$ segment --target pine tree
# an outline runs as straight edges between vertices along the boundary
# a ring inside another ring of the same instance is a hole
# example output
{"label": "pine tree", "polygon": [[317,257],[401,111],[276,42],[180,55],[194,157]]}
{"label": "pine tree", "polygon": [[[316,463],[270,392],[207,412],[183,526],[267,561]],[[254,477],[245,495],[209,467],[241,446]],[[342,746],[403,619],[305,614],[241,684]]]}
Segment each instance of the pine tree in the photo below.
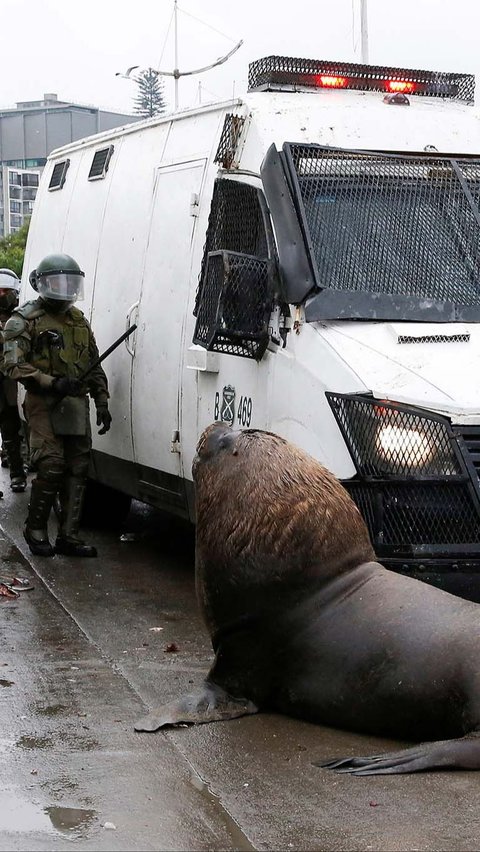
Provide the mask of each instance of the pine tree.
{"label": "pine tree", "polygon": [[145,117],[150,117],[164,113],[166,109],[166,105],[163,90],[163,83],[155,70],[149,67],[148,69],[138,74],[135,79],[138,85],[138,93],[134,101],[134,111],[139,114]]}

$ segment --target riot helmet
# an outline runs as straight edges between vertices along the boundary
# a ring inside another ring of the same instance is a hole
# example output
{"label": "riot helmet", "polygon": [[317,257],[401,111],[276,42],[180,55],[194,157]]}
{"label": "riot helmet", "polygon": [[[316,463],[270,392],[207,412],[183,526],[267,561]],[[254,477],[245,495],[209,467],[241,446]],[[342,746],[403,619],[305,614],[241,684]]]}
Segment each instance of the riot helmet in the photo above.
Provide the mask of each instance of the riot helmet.
{"label": "riot helmet", "polygon": [[0,310],[12,310],[18,303],[20,284],[20,280],[14,271],[6,268],[0,268]]}
{"label": "riot helmet", "polygon": [[30,284],[39,294],[42,299],[54,310],[65,311],[78,300],[82,300],[84,296],[84,273],[76,262],[71,256],[64,254],[52,254],[43,258],[38,267],[31,272],[29,278]]}

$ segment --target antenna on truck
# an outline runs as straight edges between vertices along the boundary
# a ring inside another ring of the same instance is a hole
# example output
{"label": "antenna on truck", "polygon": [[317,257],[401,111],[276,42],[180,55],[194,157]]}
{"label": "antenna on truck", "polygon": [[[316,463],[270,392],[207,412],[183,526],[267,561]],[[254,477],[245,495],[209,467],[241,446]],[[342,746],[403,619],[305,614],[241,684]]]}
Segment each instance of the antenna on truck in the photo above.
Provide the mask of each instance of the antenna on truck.
{"label": "antenna on truck", "polygon": [[[175,84],[175,99],[174,108],[178,111],[179,103],[179,78],[183,76],[189,76],[205,72],[227,61],[243,44],[243,40],[241,40],[226,54],[220,57],[211,64],[196,69],[185,71],[180,71],[178,67],[178,0],[174,0],[174,8],[173,12],[174,26],[174,69],[170,71],[154,70],[158,76],[170,76],[174,78]],[[124,75],[117,72],[116,76],[136,80],[131,75],[131,71],[140,66],[131,66]]]}
{"label": "antenna on truck", "polygon": [[361,60],[362,64],[368,64],[369,60],[368,55],[368,25],[367,4],[367,0],[360,0],[360,14],[361,36]]}

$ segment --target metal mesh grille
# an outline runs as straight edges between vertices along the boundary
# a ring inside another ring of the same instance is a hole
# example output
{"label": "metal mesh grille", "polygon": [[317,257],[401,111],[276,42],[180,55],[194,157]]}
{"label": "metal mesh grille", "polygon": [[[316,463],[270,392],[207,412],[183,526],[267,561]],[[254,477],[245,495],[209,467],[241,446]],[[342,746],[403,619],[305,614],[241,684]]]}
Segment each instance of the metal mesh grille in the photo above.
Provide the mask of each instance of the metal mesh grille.
{"label": "metal mesh grille", "polygon": [[248,184],[226,179],[220,179],[215,181],[200,277],[196,297],[194,315],[198,316],[202,287],[202,283],[205,279],[205,273],[208,254],[219,250],[243,253],[265,258],[268,254],[265,227],[256,189]]}
{"label": "metal mesh grille", "polygon": [[327,397],[344,436],[358,472],[363,477],[386,477],[423,479],[466,476],[464,468],[454,452],[450,427],[446,421],[422,416],[389,404],[357,396],[344,396],[327,393]]}
{"label": "metal mesh grille", "polygon": [[210,350],[258,359],[262,357],[268,343],[268,321],[272,307],[269,282],[269,262],[255,257],[223,251],[208,254],[202,299],[197,319],[193,342],[201,345]]}
{"label": "metal mesh grille", "polygon": [[478,479],[480,479],[480,426],[456,426],[453,430],[454,434],[460,438],[462,448],[464,451],[469,462],[472,466]]}
{"label": "metal mesh grille", "polygon": [[221,136],[214,161],[222,164],[223,168],[229,169],[234,161],[238,143],[243,126],[245,121],[244,117],[231,114],[227,114],[225,118]]}
{"label": "metal mesh grille", "polygon": [[480,212],[480,159],[458,160],[440,157],[390,155],[371,152],[357,152],[311,145],[284,145],[301,201],[301,212],[318,270],[318,284],[322,288],[411,296],[472,307],[480,305],[480,245],[479,234]]}
{"label": "metal mesh grille", "polygon": [[412,548],[420,548],[427,552],[435,552],[442,545],[472,545],[473,549],[478,548],[480,540],[480,520],[467,486],[459,483],[438,483],[405,485],[388,483],[372,486],[360,483],[344,483],[360,510],[367,524],[373,544],[380,557],[383,548],[397,548],[404,554],[412,553]]}
{"label": "metal mesh grille", "polygon": [[268,84],[284,84],[315,85],[315,77],[319,75],[348,78],[348,89],[385,91],[388,81],[398,79],[416,83],[415,94],[457,99],[472,103],[474,99],[475,80],[474,75],[468,74],[448,73],[395,67],[367,65],[323,60],[323,61],[280,56],[269,56],[250,63],[248,83],[250,89],[268,86]]}
{"label": "metal mesh grille", "polygon": [[399,335],[397,339],[398,344],[438,343],[449,343],[468,342],[470,339],[470,333],[452,335],[427,335],[421,336]]}

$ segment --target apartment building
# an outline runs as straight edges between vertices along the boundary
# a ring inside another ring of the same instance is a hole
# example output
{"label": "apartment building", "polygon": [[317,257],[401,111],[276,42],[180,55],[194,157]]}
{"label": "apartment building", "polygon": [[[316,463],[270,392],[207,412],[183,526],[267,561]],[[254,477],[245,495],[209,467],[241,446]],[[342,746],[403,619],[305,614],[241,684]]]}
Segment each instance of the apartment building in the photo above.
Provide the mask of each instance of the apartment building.
{"label": "apartment building", "polygon": [[40,177],[48,155],[51,151],[68,143],[96,133],[139,120],[139,116],[102,110],[96,107],[81,105],[59,100],[55,93],[46,93],[42,100],[17,103],[15,108],[0,110],[0,237],[16,232],[32,212]]}

